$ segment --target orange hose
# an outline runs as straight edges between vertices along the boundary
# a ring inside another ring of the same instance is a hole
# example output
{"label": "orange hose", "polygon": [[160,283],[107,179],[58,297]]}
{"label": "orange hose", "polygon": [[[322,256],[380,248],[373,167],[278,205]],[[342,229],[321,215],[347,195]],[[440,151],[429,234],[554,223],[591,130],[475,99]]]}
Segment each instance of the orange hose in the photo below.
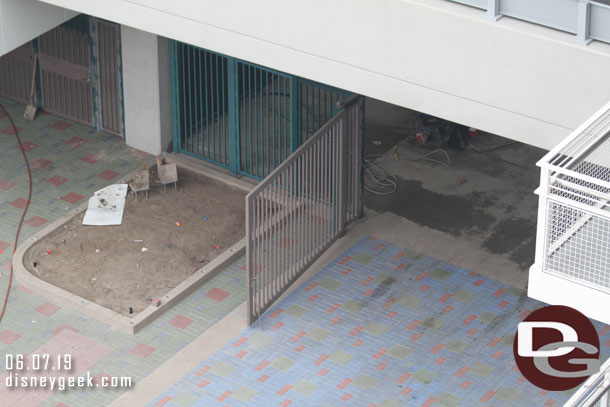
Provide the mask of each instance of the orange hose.
{"label": "orange hose", "polygon": [[18,131],[11,117],[2,104],[0,104],[0,108],[8,118],[12,127],[20,150],[27,168],[29,186],[28,187],[28,195],[26,205],[22,213],[16,232],[10,263],[10,269],[8,287],[7,285],[6,293],[0,313],[0,322],[2,319],[5,312],[11,288],[13,276],[13,258],[16,250],[21,229],[26,214],[29,207],[32,193],[32,177],[29,163],[19,136]]}

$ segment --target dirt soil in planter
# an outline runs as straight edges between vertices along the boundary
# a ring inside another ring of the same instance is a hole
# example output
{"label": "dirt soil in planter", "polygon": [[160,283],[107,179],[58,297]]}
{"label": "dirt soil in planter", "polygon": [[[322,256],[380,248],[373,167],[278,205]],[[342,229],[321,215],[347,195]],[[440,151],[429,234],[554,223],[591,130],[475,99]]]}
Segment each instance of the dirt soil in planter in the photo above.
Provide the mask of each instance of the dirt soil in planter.
{"label": "dirt soil in planter", "polygon": [[[132,194],[128,193],[122,224],[118,226],[82,226],[84,211],[39,241],[26,252],[24,259],[25,266],[31,274],[47,282],[126,316],[134,316],[149,305],[152,299],[161,297],[235,243],[244,237],[245,211],[244,191],[178,167],[179,180],[177,192],[172,185],[167,187],[167,193],[163,193],[163,187],[156,182],[157,176],[153,167],[151,171],[151,190],[147,201],[141,192],[137,202]],[[133,307],[133,315],[129,311],[129,307]]]}

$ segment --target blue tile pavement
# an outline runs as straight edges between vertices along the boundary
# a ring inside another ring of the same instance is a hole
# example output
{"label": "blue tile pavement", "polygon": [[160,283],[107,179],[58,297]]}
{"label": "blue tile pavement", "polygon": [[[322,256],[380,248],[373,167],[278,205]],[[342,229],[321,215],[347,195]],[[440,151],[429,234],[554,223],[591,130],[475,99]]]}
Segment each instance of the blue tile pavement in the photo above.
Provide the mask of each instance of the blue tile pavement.
{"label": "blue tile pavement", "polygon": [[[260,322],[247,329],[211,356],[204,360],[191,372],[157,396],[150,406],[339,406],[343,405],[377,407],[406,406],[560,406],[569,396],[569,392],[545,392],[528,383],[516,368],[512,352],[513,335],[519,322],[532,311],[545,305],[527,297],[524,291],[391,244],[371,236],[366,236],[264,316]],[[601,323],[593,322],[601,334],[603,359],[610,353],[610,329]]]}

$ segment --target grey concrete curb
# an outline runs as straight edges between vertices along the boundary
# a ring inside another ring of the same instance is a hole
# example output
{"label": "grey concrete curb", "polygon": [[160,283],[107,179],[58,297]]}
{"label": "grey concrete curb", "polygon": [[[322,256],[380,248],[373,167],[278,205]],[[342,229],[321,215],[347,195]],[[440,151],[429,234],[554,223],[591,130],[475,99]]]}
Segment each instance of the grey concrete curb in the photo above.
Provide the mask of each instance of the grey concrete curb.
{"label": "grey concrete curb", "polygon": [[[191,276],[171,290],[161,298],[161,304],[157,307],[150,305],[131,319],[120,314],[44,281],[31,274],[24,265],[24,256],[31,246],[87,209],[88,201],[81,204],[28,239],[19,246],[13,259],[14,278],[22,285],[62,305],[67,306],[129,334],[135,334],[175,304],[183,299],[217,274],[245,253],[245,237],[215,258],[208,264],[195,272]],[[209,168],[197,165],[187,160],[176,160],[178,165],[197,173],[241,189],[249,190],[253,187],[242,181],[233,183],[228,175],[213,173]],[[133,177],[135,171],[120,179],[121,184]]]}
{"label": "grey concrete curb", "polygon": [[[184,348],[174,355],[111,403],[108,407],[144,407],[149,405],[164,391],[190,372],[204,360],[220,349],[247,327],[247,302],[243,302],[229,314],[208,329]],[[358,227],[353,222],[346,230],[346,234],[340,238],[317,260],[274,302],[270,309],[276,306],[295,290],[304,285],[307,281],[360,239],[367,234],[366,228]],[[257,332],[263,332],[272,328],[268,326],[264,328],[258,320],[251,328]]]}
{"label": "grey concrete curb", "polygon": [[249,193],[258,183],[258,181],[248,178],[237,178],[232,175],[230,171],[221,169],[217,166],[187,155],[173,153],[164,155],[170,160],[185,167],[194,172],[243,190]]}

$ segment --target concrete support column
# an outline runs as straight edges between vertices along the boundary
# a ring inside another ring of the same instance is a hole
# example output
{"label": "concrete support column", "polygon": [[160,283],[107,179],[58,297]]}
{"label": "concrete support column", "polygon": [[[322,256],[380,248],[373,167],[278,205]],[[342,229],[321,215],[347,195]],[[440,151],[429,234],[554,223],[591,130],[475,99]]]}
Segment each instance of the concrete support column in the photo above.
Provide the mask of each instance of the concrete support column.
{"label": "concrete support column", "polygon": [[169,42],[167,38],[162,37],[126,26],[121,27],[125,129],[126,144],[154,155],[161,153],[171,140],[171,111],[169,57]]}
{"label": "concrete support column", "polygon": [[580,0],[578,4],[578,18],[576,38],[577,42],[585,45],[591,42],[592,40],[589,36],[590,18],[591,6],[589,0]]}
{"label": "concrete support column", "polygon": [[502,16],[502,14],[500,14],[500,0],[487,0],[487,12],[486,14],[488,18],[496,21],[500,19]]}

